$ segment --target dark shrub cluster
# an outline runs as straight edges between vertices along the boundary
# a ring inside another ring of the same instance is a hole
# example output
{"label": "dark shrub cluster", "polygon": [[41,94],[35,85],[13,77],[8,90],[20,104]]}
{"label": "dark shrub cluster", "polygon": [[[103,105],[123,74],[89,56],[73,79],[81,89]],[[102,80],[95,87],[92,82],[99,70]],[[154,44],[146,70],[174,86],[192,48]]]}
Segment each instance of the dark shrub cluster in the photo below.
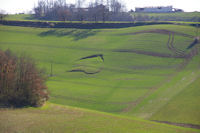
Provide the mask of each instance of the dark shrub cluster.
{"label": "dark shrub cluster", "polygon": [[48,100],[48,92],[47,88],[44,83],[45,83],[45,79],[41,70],[37,69],[33,61],[33,60],[30,59],[24,56],[18,57],[12,54],[9,50],[5,51],[5,52],[0,50],[0,105],[9,106],[19,107],[28,106],[40,106],[44,104],[44,102]]}

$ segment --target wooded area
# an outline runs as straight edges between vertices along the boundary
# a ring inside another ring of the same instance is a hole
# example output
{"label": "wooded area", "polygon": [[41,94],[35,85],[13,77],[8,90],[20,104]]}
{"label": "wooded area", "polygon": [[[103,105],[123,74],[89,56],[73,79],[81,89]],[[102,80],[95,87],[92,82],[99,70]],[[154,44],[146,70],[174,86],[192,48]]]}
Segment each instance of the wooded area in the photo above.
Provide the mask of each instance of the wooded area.
{"label": "wooded area", "polygon": [[125,5],[120,2],[117,0],[105,0],[107,1],[101,0],[95,0],[94,2],[90,2],[88,6],[84,7],[84,0],[77,0],[75,4],[67,4],[65,0],[39,0],[37,4],[38,5],[34,7],[35,17],[35,18],[40,19],[50,20],[69,21],[104,21],[102,22],[109,21],[132,21],[133,19],[131,15],[127,12],[124,10],[126,9]]}

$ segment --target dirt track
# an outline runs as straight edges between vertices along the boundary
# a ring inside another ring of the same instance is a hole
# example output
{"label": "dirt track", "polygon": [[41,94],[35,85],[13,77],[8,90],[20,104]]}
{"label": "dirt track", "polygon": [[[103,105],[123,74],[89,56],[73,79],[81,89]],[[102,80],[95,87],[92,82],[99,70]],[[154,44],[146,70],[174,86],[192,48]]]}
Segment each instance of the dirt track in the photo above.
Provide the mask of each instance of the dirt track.
{"label": "dirt track", "polygon": [[185,53],[183,51],[179,50],[174,47],[174,33],[169,33],[169,38],[167,44],[168,49],[171,50],[174,55],[179,55],[185,57],[187,57],[187,55],[185,55]]}
{"label": "dirt track", "polygon": [[82,72],[86,74],[96,74],[102,71],[103,68],[100,68],[98,71],[94,72],[88,72],[84,70],[80,69],[76,69],[68,71],[69,72]]}
{"label": "dirt track", "polygon": [[168,124],[178,126],[190,128],[200,129],[200,125],[191,124],[187,123],[176,123],[167,121],[163,121],[151,120],[155,122]]}

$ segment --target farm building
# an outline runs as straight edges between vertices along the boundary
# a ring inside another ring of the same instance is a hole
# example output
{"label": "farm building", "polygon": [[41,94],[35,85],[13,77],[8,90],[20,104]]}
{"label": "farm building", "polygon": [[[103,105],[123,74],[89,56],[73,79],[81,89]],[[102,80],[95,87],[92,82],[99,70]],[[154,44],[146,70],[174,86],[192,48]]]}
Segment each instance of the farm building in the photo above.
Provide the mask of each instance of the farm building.
{"label": "farm building", "polygon": [[173,12],[173,7],[172,6],[168,6],[164,7],[165,6],[162,6],[158,7],[149,7],[139,8],[135,8],[135,12],[140,12],[155,13],[162,13]]}

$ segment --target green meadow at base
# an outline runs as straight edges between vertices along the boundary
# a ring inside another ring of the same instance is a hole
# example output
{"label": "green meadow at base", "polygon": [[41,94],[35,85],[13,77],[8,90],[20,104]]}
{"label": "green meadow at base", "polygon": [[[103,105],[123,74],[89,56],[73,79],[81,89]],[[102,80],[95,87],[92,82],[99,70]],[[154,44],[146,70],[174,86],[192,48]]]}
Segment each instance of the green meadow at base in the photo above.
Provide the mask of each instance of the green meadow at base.
{"label": "green meadow at base", "polygon": [[20,133],[61,133],[59,132],[66,133],[113,133],[132,132],[137,133],[161,133],[159,132],[166,133],[198,133],[198,130],[179,127],[151,122],[143,120],[115,115],[84,109],[75,108],[67,106],[63,106],[49,103],[47,103],[44,107],[40,108],[9,109],[0,109],[0,132],[6,133],[4,132],[13,133],[13,132]]}

